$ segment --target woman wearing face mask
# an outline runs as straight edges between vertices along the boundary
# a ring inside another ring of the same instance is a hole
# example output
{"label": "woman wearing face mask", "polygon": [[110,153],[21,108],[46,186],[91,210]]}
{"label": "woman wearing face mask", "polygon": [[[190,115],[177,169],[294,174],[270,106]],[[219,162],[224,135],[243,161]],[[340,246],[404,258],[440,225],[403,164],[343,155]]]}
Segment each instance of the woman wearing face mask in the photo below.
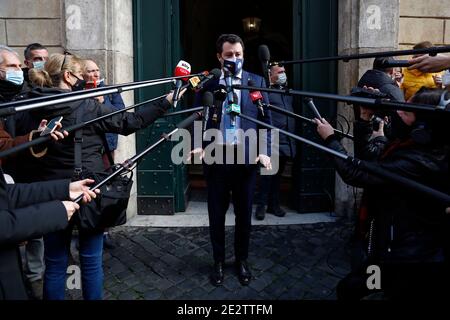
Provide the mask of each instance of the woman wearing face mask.
{"label": "woman wearing face mask", "polygon": [[[102,158],[103,138],[104,133],[108,132],[126,135],[131,134],[150,125],[168,110],[172,101],[172,93],[166,98],[140,109],[133,113],[124,112],[82,129],[82,159],[83,171],[98,172],[104,171],[104,166]],[[37,73],[45,87],[36,89],[31,93],[36,96],[48,96],[73,91],[83,90],[85,82],[83,79],[82,60],[72,55],[53,54],[46,64],[45,69]],[[44,299],[55,300],[64,300],[68,258],[72,228],[51,234],[45,237],[45,260],[46,268],[44,278]],[[84,299],[93,300],[102,299],[103,289],[102,254],[103,238],[103,230],[94,231],[86,231],[79,228],[79,247]],[[43,115],[51,119],[58,116],[63,116],[62,125],[66,127],[77,123],[78,110],[82,108],[82,121],[87,121],[111,113],[114,109],[99,103],[95,98],[54,106],[50,106],[30,114],[29,126]],[[38,178],[52,179],[69,178],[74,177],[74,139],[70,137],[62,143],[49,145],[46,156],[40,163],[40,171],[33,174]]]}
{"label": "woman wearing face mask", "polygon": [[[443,205],[421,194],[399,186],[364,171],[347,161],[335,157],[334,162],[339,174],[348,185],[365,188],[367,199],[367,209],[371,222],[371,229],[367,237],[367,248],[368,264],[375,264],[381,267],[382,289],[389,299],[428,299],[444,297],[449,285],[448,266],[448,234],[449,218]],[[396,117],[392,116],[392,129],[396,138],[386,148],[376,163],[384,169],[444,192],[448,192],[450,181],[448,167],[449,162],[448,119],[433,114],[398,111]],[[362,268],[346,277],[338,286],[338,297],[345,299],[358,299],[370,293],[365,285],[358,285],[357,279],[367,281],[366,269]],[[331,126],[323,119],[315,119],[320,136],[324,139],[327,146],[342,153],[347,153],[334,134]],[[412,102],[433,105],[439,105],[443,90],[422,89],[412,98]]]}

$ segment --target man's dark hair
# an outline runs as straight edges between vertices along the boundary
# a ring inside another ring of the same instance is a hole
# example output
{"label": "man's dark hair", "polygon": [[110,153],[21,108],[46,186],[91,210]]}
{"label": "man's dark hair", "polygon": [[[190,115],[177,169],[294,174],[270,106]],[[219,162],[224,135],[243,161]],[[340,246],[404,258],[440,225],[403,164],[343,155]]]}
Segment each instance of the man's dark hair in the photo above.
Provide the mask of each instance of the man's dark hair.
{"label": "man's dark hair", "polygon": [[32,43],[27,46],[24,51],[24,56],[26,60],[29,60],[31,57],[31,52],[35,50],[46,50],[48,49],[39,43]]}
{"label": "man's dark hair", "polygon": [[421,49],[427,49],[433,47],[433,44],[429,41],[425,41],[418,43],[415,45],[413,47],[414,50]]}
{"label": "man's dark hair", "polygon": [[228,42],[232,44],[239,43],[242,45],[243,51],[244,49],[244,43],[242,39],[237,35],[233,34],[222,34],[218,39],[216,43],[216,52],[220,54],[223,52],[223,44],[226,42]]}

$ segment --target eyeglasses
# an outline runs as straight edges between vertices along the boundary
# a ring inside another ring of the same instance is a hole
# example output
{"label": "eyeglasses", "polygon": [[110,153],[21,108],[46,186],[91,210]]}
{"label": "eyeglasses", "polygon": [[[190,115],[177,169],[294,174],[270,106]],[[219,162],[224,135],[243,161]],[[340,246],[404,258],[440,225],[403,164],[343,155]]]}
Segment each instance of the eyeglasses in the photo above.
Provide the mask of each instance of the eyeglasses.
{"label": "eyeglasses", "polygon": [[68,55],[72,56],[72,53],[69,52],[65,50],[64,53],[64,58],[63,62],[61,66],[61,71],[62,71],[64,66],[66,62],[66,59]]}

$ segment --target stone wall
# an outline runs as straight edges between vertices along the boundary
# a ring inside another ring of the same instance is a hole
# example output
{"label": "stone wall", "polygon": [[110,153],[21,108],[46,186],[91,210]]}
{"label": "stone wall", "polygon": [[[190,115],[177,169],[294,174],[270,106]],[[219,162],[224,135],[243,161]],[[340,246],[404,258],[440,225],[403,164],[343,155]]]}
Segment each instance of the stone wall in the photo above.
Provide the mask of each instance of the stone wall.
{"label": "stone wall", "polygon": [[[343,55],[363,53],[378,51],[393,50],[397,48],[398,44],[399,4],[398,0],[340,0],[338,12],[339,27],[338,34],[338,54]],[[352,87],[356,86],[358,81],[367,70],[372,68],[373,59],[362,59],[349,62],[339,62],[338,69],[338,90],[339,94],[348,95]],[[355,199],[353,195],[353,188],[347,185],[337,176],[336,180],[335,203],[335,210],[337,215],[350,217],[353,213]],[[339,114],[345,117],[352,123],[354,118],[353,107],[345,104],[340,104],[338,108]],[[347,139],[342,139],[343,143],[347,150],[351,153],[353,152],[353,142]]]}
{"label": "stone wall", "polygon": [[[66,47],[69,51],[86,58],[95,59],[109,84],[120,84],[134,81],[133,40],[132,5],[132,0],[64,0]],[[120,162],[128,158],[136,153],[135,142],[135,134],[127,137],[119,136],[119,147],[116,153],[116,162]],[[129,218],[137,214],[136,200],[137,192],[135,183],[128,209]],[[126,92],[122,94],[126,106],[132,105],[134,101],[133,92]]]}
{"label": "stone wall", "polygon": [[[23,52],[25,47],[32,42],[39,42],[48,48],[50,53],[58,52],[62,53],[65,49],[84,58],[91,58],[97,62],[109,84],[116,84],[134,81],[132,0],[0,0],[0,44],[5,44],[17,50],[23,62]],[[135,137],[133,135],[126,137],[119,136],[119,148],[116,153],[116,161],[119,162],[135,154]],[[127,212],[132,216],[136,214],[136,187]],[[133,92],[127,92],[122,95],[127,106],[133,104],[134,100]]]}
{"label": "stone wall", "polygon": [[427,1],[417,0],[400,0],[400,13],[399,44],[401,49],[410,49],[416,43],[427,40],[436,45],[450,45],[450,0],[431,0]]}
{"label": "stone wall", "polygon": [[63,32],[62,5],[60,0],[0,0],[0,44],[5,44],[11,47],[17,51],[23,62],[23,50],[29,43],[38,42],[48,47],[50,53],[58,52],[62,52],[65,40]]}

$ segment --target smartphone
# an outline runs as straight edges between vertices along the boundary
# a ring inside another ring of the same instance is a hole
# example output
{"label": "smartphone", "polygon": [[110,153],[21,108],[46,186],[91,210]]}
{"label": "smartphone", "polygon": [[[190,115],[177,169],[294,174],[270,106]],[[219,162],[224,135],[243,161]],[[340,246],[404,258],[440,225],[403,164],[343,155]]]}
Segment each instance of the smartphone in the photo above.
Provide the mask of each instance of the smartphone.
{"label": "smartphone", "polygon": [[49,123],[48,121],[46,128],[41,132],[40,136],[48,135],[49,134],[53,133],[56,129],[56,127],[57,123],[62,121],[63,117],[64,116],[60,116],[60,117],[53,118]]}

